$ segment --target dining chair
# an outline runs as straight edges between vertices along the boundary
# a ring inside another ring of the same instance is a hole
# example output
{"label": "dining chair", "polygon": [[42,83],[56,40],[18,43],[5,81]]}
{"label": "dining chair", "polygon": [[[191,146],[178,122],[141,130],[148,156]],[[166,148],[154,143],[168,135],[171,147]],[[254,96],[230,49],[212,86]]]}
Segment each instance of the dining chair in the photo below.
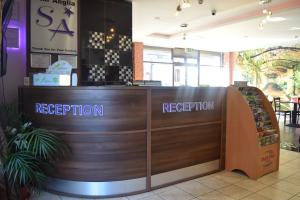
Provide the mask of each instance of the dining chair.
{"label": "dining chair", "polygon": [[[300,98],[298,98],[297,112],[296,115],[297,113],[297,124],[299,124],[300,112]],[[299,137],[299,139],[300,139],[300,138]]]}
{"label": "dining chair", "polygon": [[278,122],[280,119],[280,115],[282,115],[283,113],[284,117],[284,124],[286,124],[286,116],[289,116],[289,120],[291,124],[291,110],[282,109],[281,106],[281,104],[280,97],[275,97],[273,98],[274,104],[274,110],[276,115],[278,115]]}

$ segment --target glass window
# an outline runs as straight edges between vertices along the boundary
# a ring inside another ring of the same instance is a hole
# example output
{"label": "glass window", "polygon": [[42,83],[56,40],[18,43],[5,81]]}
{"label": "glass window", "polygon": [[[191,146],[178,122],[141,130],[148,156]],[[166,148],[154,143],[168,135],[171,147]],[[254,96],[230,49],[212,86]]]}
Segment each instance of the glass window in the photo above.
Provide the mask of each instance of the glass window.
{"label": "glass window", "polygon": [[204,85],[217,86],[218,76],[220,68],[221,67],[204,66],[200,66],[200,85]]}
{"label": "glass window", "polygon": [[174,86],[185,86],[186,84],[186,73],[185,66],[174,66]]}
{"label": "glass window", "polygon": [[151,80],[151,67],[152,69],[151,65],[153,64],[149,63],[144,63],[143,70],[143,80]]}
{"label": "glass window", "polygon": [[223,65],[223,53],[216,52],[212,52],[200,51],[200,59],[199,57],[200,63],[200,78],[199,83],[200,85],[219,86],[226,86],[228,85],[229,77],[229,72],[227,72]]}
{"label": "glass window", "polygon": [[174,49],[161,48],[149,47],[144,48],[144,80],[157,80],[162,82],[162,86],[189,86],[196,87],[200,85],[219,86],[227,86],[229,81],[229,69],[224,67],[223,57],[223,53],[218,52],[200,51],[189,49],[176,48]]}
{"label": "glass window", "polygon": [[172,55],[171,50],[159,49],[153,50],[155,49],[145,49],[144,52],[143,57],[144,55],[144,61],[153,62],[157,62],[172,63]]}
{"label": "glass window", "polygon": [[173,71],[173,66],[172,64],[156,63],[149,63],[145,62],[144,65],[144,80],[149,80],[160,81],[162,82],[162,86],[172,86],[173,84],[173,79],[172,75]]}
{"label": "glass window", "polygon": [[174,57],[173,60],[175,63],[185,63],[185,59],[183,58],[178,57]]}
{"label": "glass window", "polygon": [[223,58],[222,53],[214,52],[205,52],[201,51],[200,54],[200,65],[215,66],[222,66],[222,62]]}
{"label": "glass window", "polygon": [[197,87],[198,85],[198,66],[187,66],[187,85],[190,86]]}
{"label": "glass window", "polygon": [[187,64],[193,64],[197,65],[198,63],[198,59],[196,58],[187,58]]}
{"label": "glass window", "polygon": [[172,78],[173,70],[173,65],[171,64],[156,64],[156,63],[152,65],[152,80],[158,80],[162,82],[162,86],[173,86],[173,76]]}

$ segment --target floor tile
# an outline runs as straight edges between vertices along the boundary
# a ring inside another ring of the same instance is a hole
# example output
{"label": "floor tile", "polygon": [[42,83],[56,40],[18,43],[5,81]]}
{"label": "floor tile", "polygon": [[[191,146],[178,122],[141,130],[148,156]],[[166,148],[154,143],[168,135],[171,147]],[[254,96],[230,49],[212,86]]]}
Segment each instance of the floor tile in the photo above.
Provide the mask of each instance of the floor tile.
{"label": "floor tile", "polygon": [[183,191],[177,188],[170,190],[160,194],[158,194],[162,199],[167,200],[189,200],[194,199],[194,196],[191,195],[186,192]]}
{"label": "floor tile", "polygon": [[187,181],[189,182],[180,183],[182,184],[178,184],[175,186],[186,192],[196,197],[202,195],[203,195],[212,191],[213,191],[213,189],[206,186],[198,182],[194,181]]}
{"label": "floor tile", "polygon": [[[296,167],[296,166],[300,166],[300,158],[294,160],[290,162],[289,163],[289,164]],[[299,154],[300,154],[300,153],[299,152]]]}
{"label": "floor tile", "polygon": [[241,199],[243,200],[269,200],[269,199],[261,195],[255,193],[253,194],[252,194],[244,198]]}
{"label": "floor tile", "polygon": [[46,192],[42,192],[39,194],[34,195],[34,197],[32,197],[32,200],[51,200],[49,199],[54,200],[61,200],[61,198],[57,195]]}
{"label": "floor tile", "polygon": [[153,196],[147,197],[145,198],[140,199],[142,200],[164,200],[162,198],[157,195]]}
{"label": "floor tile", "polygon": [[227,196],[226,196],[220,192],[216,191],[215,191],[208,193],[204,195],[202,195],[198,197],[197,198],[197,199],[202,200],[234,200],[234,199]]}
{"label": "floor tile", "polygon": [[299,168],[291,167],[287,166],[283,165],[285,166],[280,166],[279,170],[270,174],[270,176],[274,176],[275,178],[282,179],[290,176],[294,174],[299,171]]}
{"label": "floor tile", "polygon": [[291,194],[295,195],[299,193],[300,193],[300,186],[295,185],[286,181],[281,181],[277,183],[276,182],[273,186],[272,184],[272,187],[277,189],[280,190],[287,192]]}
{"label": "floor tile", "polygon": [[236,184],[236,185],[252,192],[257,192],[257,191],[262,189],[268,187],[268,186],[264,184],[254,180],[248,179],[246,180],[241,181],[237,183]]}
{"label": "floor tile", "polygon": [[154,193],[152,192],[146,192],[148,193],[137,194],[139,195],[128,196],[127,198],[130,200],[138,200],[148,197],[154,196]]}
{"label": "floor tile", "polygon": [[267,175],[266,175],[262,177],[257,180],[259,182],[266,185],[270,185],[274,184],[279,181],[280,181],[280,180],[273,176]]}
{"label": "floor tile", "polygon": [[274,200],[287,200],[293,196],[292,194],[285,192],[271,187],[267,187],[269,188],[266,188],[262,190],[257,192],[259,194],[269,199]]}
{"label": "floor tile", "polygon": [[176,188],[175,186],[167,186],[169,187],[165,187],[151,191],[156,194],[160,194],[164,192],[169,191],[173,189],[177,189]]}
{"label": "floor tile", "polygon": [[283,180],[298,186],[300,186],[300,174],[298,173],[295,174],[284,179]]}
{"label": "floor tile", "polygon": [[229,186],[224,188],[219,189],[218,191],[234,199],[240,199],[247,196],[251,194],[251,192],[241,187],[234,185]]}
{"label": "floor tile", "polygon": [[300,196],[297,196],[293,197],[290,199],[288,200],[300,200]]}
{"label": "floor tile", "polygon": [[247,179],[247,177],[243,175],[233,172],[223,171],[225,172],[220,173],[215,177],[219,179],[220,179],[229,183],[233,183],[231,184],[235,183],[239,182],[239,181]]}
{"label": "floor tile", "polygon": [[194,180],[209,187],[215,189],[219,189],[230,185],[232,184],[221,179],[219,179],[215,177],[210,177],[208,178],[207,178],[198,179]]}

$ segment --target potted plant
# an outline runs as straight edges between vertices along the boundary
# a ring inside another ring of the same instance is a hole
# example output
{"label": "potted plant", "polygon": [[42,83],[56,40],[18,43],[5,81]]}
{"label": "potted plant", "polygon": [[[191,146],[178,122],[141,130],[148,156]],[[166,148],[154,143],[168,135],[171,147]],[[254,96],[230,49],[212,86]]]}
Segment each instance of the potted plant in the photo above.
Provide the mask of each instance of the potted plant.
{"label": "potted plant", "polygon": [[26,122],[22,123],[20,116],[14,108],[6,105],[0,114],[6,113],[7,117],[2,120],[2,126],[6,126],[2,135],[1,140],[0,157],[2,165],[2,170],[6,184],[7,195],[9,199],[13,190],[17,197],[17,198],[22,200],[29,199],[30,195],[34,191],[39,191],[47,179],[46,173],[53,169],[53,163],[64,156],[69,152],[69,149],[62,139],[57,136],[50,133],[43,129],[33,127],[31,122]]}

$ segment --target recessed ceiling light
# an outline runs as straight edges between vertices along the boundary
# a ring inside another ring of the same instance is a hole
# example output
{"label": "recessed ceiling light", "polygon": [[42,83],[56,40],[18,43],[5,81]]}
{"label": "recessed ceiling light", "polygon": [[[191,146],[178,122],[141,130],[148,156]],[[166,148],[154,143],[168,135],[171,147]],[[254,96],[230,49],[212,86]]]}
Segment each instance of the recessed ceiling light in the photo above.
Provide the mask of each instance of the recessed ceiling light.
{"label": "recessed ceiling light", "polygon": [[287,19],[283,17],[269,17],[267,20],[270,22],[279,22],[284,21]]}
{"label": "recessed ceiling light", "polygon": [[179,26],[183,28],[189,27],[188,26],[188,24],[186,23],[184,23]]}
{"label": "recessed ceiling light", "polygon": [[293,31],[296,30],[300,30],[300,27],[291,27],[289,30]]}
{"label": "recessed ceiling light", "polygon": [[261,5],[270,3],[272,0],[260,0],[259,3]]}

